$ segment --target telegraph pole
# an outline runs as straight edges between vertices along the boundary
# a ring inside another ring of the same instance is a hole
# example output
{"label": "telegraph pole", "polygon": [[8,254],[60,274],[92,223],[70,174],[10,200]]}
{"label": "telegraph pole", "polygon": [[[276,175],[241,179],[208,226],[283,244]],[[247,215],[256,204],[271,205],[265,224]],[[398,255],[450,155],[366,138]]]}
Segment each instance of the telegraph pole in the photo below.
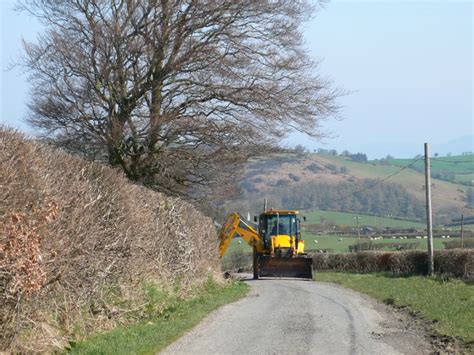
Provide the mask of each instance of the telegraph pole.
{"label": "telegraph pole", "polygon": [[356,219],[357,223],[357,232],[358,240],[360,243],[360,235],[359,222],[359,218],[361,217],[357,216],[352,218]]}
{"label": "telegraph pole", "polygon": [[464,248],[464,216],[462,213],[461,218],[461,248]]}
{"label": "telegraph pole", "polygon": [[429,148],[428,143],[424,143],[425,161],[425,178],[426,200],[426,214],[427,218],[428,246],[428,275],[432,276],[434,272],[433,247],[432,215],[431,190],[431,174],[429,154]]}

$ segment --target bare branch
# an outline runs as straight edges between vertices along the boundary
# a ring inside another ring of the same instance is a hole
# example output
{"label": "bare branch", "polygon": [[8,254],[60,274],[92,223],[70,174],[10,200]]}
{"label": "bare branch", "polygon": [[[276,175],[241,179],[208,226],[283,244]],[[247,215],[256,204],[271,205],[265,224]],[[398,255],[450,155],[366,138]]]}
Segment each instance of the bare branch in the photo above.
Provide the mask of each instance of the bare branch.
{"label": "bare branch", "polygon": [[232,179],[236,172],[235,166],[265,149],[271,149],[278,145],[279,140],[295,130],[319,137],[321,121],[338,113],[337,97],[342,93],[317,75],[317,63],[310,58],[304,47],[299,25],[310,18],[316,7],[304,1],[274,1],[234,0],[212,1],[180,0],[23,0],[22,7],[40,19],[45,24],[45,32],[37,43],[26,43],[24,63],[31,73],[30,123],[42,130],[45,136],[63,146],[93,159],[105,159],[112,165],[121,167],[129,178],[165,192],[201,197]]}

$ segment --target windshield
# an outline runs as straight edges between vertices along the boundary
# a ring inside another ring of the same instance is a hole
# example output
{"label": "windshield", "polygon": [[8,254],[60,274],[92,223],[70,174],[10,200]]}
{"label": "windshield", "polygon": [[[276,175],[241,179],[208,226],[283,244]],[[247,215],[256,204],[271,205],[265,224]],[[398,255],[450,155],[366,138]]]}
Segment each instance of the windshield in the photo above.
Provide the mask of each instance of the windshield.
{"label": "windshield", "polygon": [[285,235],[296,236],[296,219],[295,215],[291,215],[279,216],[274,215],[270,216],[267,216],[267,229],[266,238],[276,235]]}

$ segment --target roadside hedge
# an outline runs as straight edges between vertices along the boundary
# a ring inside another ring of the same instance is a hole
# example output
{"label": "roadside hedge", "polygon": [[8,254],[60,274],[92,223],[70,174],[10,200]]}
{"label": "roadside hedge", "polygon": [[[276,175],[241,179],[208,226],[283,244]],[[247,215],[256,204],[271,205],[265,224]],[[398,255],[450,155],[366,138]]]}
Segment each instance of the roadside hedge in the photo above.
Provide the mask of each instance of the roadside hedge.
{"label": "roadside hedge", "polygon": [[[367,251],[356,253],[347,253],[331,254],[327,253],[313,254],[313,270],[318,271],[333,270],[365,273],[374,272],[387,272],[396,275],[426,275],[428,271],[428,257],[426,252],[422,251],[385,252],[379,251]],[[434,264],[435,274],[442,276],[459,278],[470,281],[474,281],[474,250],[470,249],[452,249],[450,250],[438,250],[434,251]]]}
{"label": "roadside hedge", "polygon": [[[28,139],[21,134],[0,125],[0,353],[60,353],[71,341],[148,317],[151,312],[160,313],[166,303],[158,295],[176,289],[180,297],[187,298],[213,274],[219,279],[218,239],[213,222],[187,202],[132,184],[120,173],[106,166],[86,161],[40,142]],[[152,285],[160,292],[150,291]]]}

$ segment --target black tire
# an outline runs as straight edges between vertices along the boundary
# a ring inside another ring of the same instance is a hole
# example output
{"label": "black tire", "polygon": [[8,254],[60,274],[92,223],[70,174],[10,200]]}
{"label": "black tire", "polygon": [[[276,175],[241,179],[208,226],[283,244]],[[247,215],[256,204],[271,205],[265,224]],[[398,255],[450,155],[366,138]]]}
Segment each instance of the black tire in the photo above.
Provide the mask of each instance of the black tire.
{"label": "black tire", "polygon": [[255,246],[253,249],[253,278],[254,280],[258,280],[259,279],[258,256]]}

